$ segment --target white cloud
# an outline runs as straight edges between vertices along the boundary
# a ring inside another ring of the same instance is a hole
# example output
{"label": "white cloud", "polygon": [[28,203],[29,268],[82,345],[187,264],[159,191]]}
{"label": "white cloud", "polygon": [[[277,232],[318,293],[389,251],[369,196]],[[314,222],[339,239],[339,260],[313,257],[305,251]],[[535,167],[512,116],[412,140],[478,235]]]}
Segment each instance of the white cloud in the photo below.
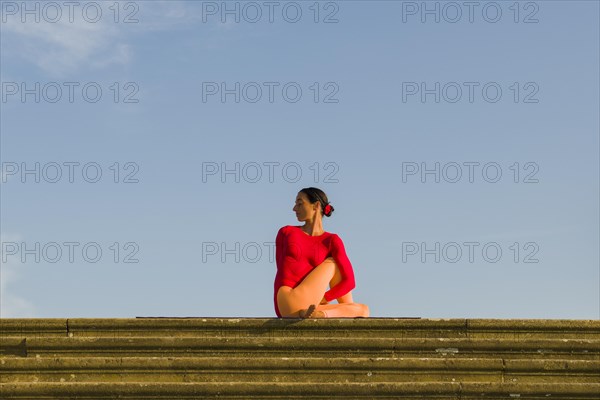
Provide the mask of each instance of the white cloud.
{"label": "white cloud", "polygon": [[[36,317],[37,312],[33,304],[25,299],[12,292],[11,285],[20,279],[19,275],[19,266],[18,262],[12,261],[12,257],[7,257],[7,261],[5,264],[0,256],[0,317],[5,318],[29,318]],[[8,234],[0,233],[0,243],[13,242],[18,242],[22,241],[22,237],[17,234]]]}
{"label": "white cloud", "polygon": [[[80,8],[75,10],[73,21],[69,21],[69,14],[67,6],[63,11],[63,17],[54,23],[46,21],[42,18],[37,24],[31,16],[22,24],[20,14],[7,16],[7,21],[2,23],[3,49],[5,60],[22,59],[36,66],[51,77],[68,78],[85,68],[97,69],[121,65],[126,66],[134,62],[134,47],[132,43],[137,34],[163,31],[186,30],[193,26],[196,34],[208,48],[223,47],[218,35],[231,30],[236,24],[229,20],[223,25],[215,15],[208,23],[202,21],[202,10],[200,5],[184,1],[152,1],[150,2],[121,2],[119,14],[120,23],[114,21],[114,2],[102,3],[102,16],[98,22],[87,22],[82,16]],[[130,8],[129,3],[137,5],[137,9]],[[139,21],[125,23],[125,19]]]}
{"label": "white cloud", "polygon": [[82,18],[75,18],[71,23],[66,16],[54,24],[43,20],[38,23],[33,21],[22,23],[18,17],[14,16],[3,23],[3,40],[6,59],[19,56],[37,66],[50,75],[60,77],[76,71],[84,66],[97,67],[104,67],[115,64],[128,64],[132,59],[129,45],[120,41],[121,32],[122,28],[108,19],[103,19],[96,23],[87,22]]}

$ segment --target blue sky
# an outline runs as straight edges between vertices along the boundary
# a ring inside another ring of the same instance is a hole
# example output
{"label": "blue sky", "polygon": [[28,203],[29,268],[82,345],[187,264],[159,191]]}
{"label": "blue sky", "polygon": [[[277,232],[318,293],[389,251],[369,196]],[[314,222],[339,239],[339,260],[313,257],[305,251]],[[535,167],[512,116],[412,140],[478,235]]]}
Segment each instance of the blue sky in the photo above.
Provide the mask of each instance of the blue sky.
{"label": "blue sky", "polygon": [[599,200],[599,4],[593,1],[477,2],[471,10],[461,2],[342,1],[276,2],[272,10],[263,2],[141,1],[115,2],[77,2],[70,21],[68,8],[27,1],[30,13],[18,2],[2,1],[1,49],[0,232],[2,236],[1,313],[2,317],[129,317],[142,316],[273,317],[274,238],[281,225],[299,225],[292,211],[296,194],[302,187],[315,186],[325,190],[336,210],[323,227],[341,236],[356,274],[355,301],[369,305],[372,317],[600,319]]}

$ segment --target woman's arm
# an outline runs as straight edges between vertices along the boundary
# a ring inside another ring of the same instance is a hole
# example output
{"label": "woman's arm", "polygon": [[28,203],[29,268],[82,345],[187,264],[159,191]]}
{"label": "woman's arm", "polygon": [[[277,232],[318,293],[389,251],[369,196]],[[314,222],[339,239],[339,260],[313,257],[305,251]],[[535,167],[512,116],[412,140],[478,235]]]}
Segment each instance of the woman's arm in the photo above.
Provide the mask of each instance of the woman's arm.
{"label": "woman's arm", "polygon": [[298,257],[300,250],[297,244],[290,241],[289,232],[287,226],[284,226],[278,232],[276,238],[276,256],[277,274],[283,284],[294,288],[298,282],[302,280],[302,274],[310,272],[310,268],[303,263],[299,264]]}
{"label": "woman's arm", "polygon": [[285,237],[284,236],[284,227],[280,228],[276,236],[276,264],[279,269],[283,266],[283,261],[285,258],[285,253],[283,248],[284,244]]}
{"label": "woman's arm", "polygon": [[339,268],[342,277],[341,281],[323,295],[326,301],[331,301],[344,295],[355,288],[355,279],[353,269],[349,259],[347,256],[343,242],[338,236],[334,234],[332,239],[331,248],[331,253]]}
{"label": "woman's arm", "polygon": [[288,239],[286,225],[285,227],[280,228],[277,234],[276,239],[276,264],[279,269],[283,269],[290,266],[290,263],[296,262],[296,256],[294,255],[298,252],[291,248],[290,243],[288,243]]}

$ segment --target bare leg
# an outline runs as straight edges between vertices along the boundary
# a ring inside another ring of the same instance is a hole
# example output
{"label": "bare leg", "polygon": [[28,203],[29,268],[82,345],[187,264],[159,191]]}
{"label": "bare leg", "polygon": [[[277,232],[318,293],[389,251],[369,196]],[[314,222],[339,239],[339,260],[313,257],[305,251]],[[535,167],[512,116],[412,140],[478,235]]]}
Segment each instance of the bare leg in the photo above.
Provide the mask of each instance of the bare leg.
{"label": "bare leg", "polygon": [[[369,311],[368,306],[358,303],[353,303],[352,290],[346,294],[336,299],[339,304],[330,303],[317,306],[316,310],[321,310],[326,312],[326,317],[330,318],[343,317],[369,317]],[[338,267],[334,272],[334,276],[329,283],[329,287],[331,288],[338,284],[342,279],[342,277]]]}
{"label": "bare leg", "polygon": [[278,306],[280,312],[283,318],[300,318],[302,309],[303,308],[299,308],[296,304],[293,288],[285,285],[279,288],[276,299]]}
{"label": "bare leg", "polygon": [[[328,286],[334,279],[338,269],[338,283],[341,278],[337,265],[331,256],[311,271],[299,285],[293,289],[287,286],[282,286],[279,291],[277,297],[278,305],[282,316],[295,318],[300,316],[302,312],[311,304],[318,305],[316,309],[326,312],[325,317],[369,317],[368,307],[362,304],[352,303],[335,304],[319,305]],[[346,295],[339,298],[343,301],[349,298]]]}
{"label": "bare leg", "polygon": [[[329,283],[330,288],[332,288],[339,283],[342,279],[341,273],[340,272],[338,268],[336,268],[335,271],[334,276],[330,282]],[[339,303],[353,303],[352,291],[351,291],[346,294],[336,299]]]}
{"label": "bare leg", "polygon": [[321,305],[317,306],[316,310],[320,310],[325,311],[327,318],[354,317],[369,317],[369,308],[365,304],[355,303],[343,303],[341,304],[331,304]]}
{"label": "bare leg", "polygon": [[292,290],[293,294],[296,298],[297,304],[302,308],[306,308],[311,304],[318,305],[321,301],[326,290],[327,290],[329,283],[334,277],[337,266],[333,258],[329,257],[311,271],[297,287]]}

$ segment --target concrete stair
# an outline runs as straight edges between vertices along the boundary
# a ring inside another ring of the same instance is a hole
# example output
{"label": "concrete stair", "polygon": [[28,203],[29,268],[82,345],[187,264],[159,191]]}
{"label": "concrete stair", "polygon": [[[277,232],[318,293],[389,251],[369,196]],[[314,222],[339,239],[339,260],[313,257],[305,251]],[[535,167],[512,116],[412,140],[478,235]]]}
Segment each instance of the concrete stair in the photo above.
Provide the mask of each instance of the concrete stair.
{"label": "concrete stair", "polygon": [[336,398],[354,399],[600,399],[600,320],[507,320],[485,319],[347,318],[307,320],[260,318],[200,318],[69,319],[0,319],[0,399],[252,399]]}

